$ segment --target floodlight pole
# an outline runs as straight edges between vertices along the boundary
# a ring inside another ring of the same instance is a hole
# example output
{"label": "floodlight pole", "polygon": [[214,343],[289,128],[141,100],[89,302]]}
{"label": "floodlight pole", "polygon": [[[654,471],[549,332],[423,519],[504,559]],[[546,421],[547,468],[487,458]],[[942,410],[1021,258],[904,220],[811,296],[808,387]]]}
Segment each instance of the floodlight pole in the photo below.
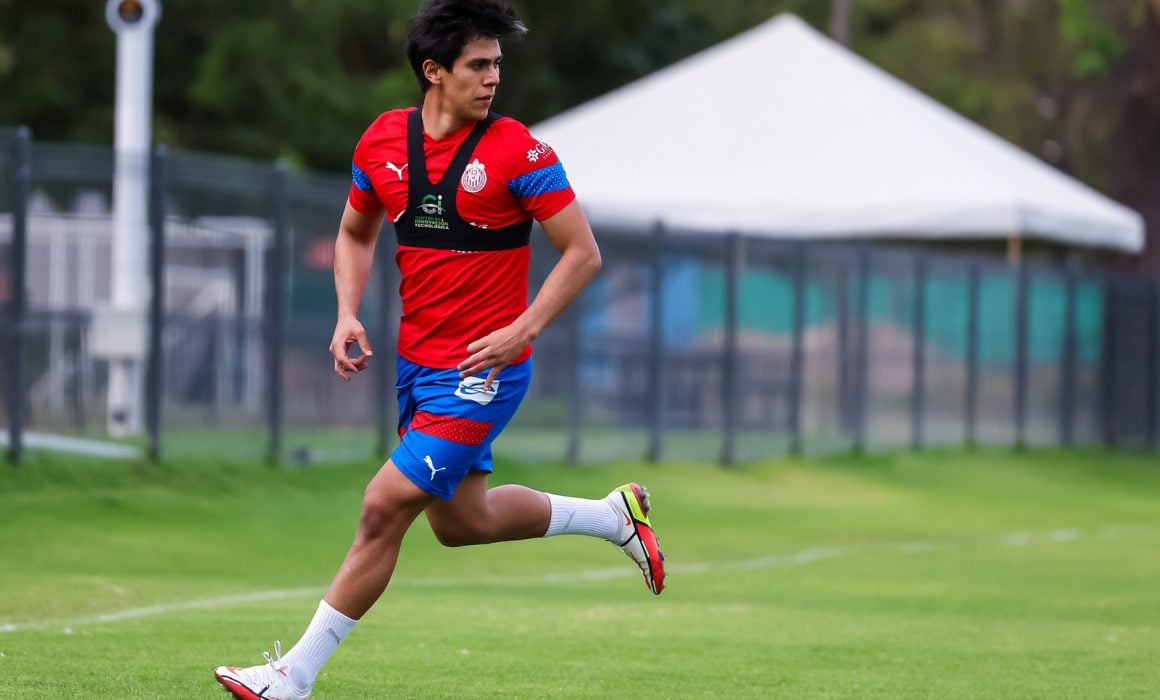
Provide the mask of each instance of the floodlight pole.
{"label": "floodlight pole", "polygon": [[[106,18],[110,27],[117,35],[115,131],[115,173],[113,202],[111,309],[129,319],[131,324],[145,324],[144,314],[150,288],[148,281],[149,225],[148,221],[152,104],[153,58],[153,33],[161,10],[159,0],[108,0],[106,7]],[[143,365],[141,352],[129,352],[109,360],[107,403],[107,426],[111,436],[120,437],[141,433],[143,421]]]}

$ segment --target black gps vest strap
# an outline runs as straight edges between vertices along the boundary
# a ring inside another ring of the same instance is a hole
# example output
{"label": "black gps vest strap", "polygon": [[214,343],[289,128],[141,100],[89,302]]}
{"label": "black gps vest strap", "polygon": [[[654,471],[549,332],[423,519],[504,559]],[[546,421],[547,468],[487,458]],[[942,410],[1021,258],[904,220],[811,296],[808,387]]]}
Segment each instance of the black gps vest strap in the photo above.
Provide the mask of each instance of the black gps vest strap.
{"label": "black gps vest strap", "polygon": [[453,158],[451,163],[438,183],[431,184],[425,158],[421,109],[409,113],[407,129],[408,159],[409,169],[407,209],[395,225],[399,243],[406,246],[450,250],[481,251],[507,250],[527,246],[530,239],[531,221],[523,222],[499,229],[484,229],[468,224],[458,215],[456,199],[461,178],[475,149],[487,130],[500,117],[494,113],[476,124]]}
{"label": "black gps vest strap", "polygon": [[451,181],[456,184],[467,164],[468,160],[489,126],[500,117],[496,113],[490,113],[486,119],[476,123],[468,137],[461,145],[453,160],[438,183],[431,184],[426,165],[424,145],[424,134],[421,109],[416,109],[408,116],[408,160],[411,177],[409,181],[410,193],[412,197],[416,194],[416,186],[420,186],[419,197],[431,192],[431,188],[441,188]]}

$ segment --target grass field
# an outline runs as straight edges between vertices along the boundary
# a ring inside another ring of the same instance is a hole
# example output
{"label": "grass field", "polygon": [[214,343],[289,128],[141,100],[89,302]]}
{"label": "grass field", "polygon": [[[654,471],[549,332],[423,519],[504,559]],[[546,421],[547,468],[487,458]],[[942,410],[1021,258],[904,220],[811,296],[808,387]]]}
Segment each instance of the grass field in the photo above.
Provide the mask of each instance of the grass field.
{"label": "grass field", "polygon": [[[1155,459],[1090,451],[962,454],[953,452],[775,461],[728,470],[706,465],[567,467],[501,463],[497,478],[576,495],[600,496],[627,479],[641,480],[653,492],[655,522],[670,560],[669,589],[653,599],[629,561],[608,545],[578,537],[450,550],[439,547],[421,520],[407,538],[396,581],[323,672],[315,688],[315,698],[1160,698],[1160,467]],[[0,698],[222,698],[210,672],[219,663],[254,665],[277,638],[290,645],[302,630],[353,535],[362,487],[378,465],[368,462],[274,472],[257,465],[191,461],[148,469],[125,463],[82,462],[34,454],[19,471],[0,465]]]}

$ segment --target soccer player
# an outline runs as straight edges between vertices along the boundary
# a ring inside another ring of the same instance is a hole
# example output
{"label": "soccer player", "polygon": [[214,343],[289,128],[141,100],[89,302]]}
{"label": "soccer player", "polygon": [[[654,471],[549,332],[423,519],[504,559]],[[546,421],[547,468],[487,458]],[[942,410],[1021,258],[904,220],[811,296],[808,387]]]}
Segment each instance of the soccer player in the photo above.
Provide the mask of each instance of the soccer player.
{"label": "soccer player", "polygon": [[[215,678],[238,698],[308,698],[321,667],[384,591],[392,575],[403,535],[421,512],[442,544],[458,546],[569,534],[585,535],[612,541],[639,565],[649,590],[658,595],[664,587],[663,558],[650,523],[648,493],[636,483],[621,486],[602,499],[591,500],[543,493],[515,484],[488,489],[488,475],[493,469],[490,445],[512,417],[527,390],[533,366],[531,341],[577,296],[602,266],[598,246],[554,150],[531,136],[523,124],[489,110],[500,80],[500,39],[527,31],[512,11],[498,0],[426,0],[411,25],[406,51],[424,93],[421,107],[384,113],[365,131],[353,155],[353,182],[337,236],[334,262],[339,314],[331,345],[335,373],[345,381],[368,368],[373,352],[357,316],[384,216],[395,224],[403,306],[397,356],[401,443],[366,488],[356,539],[301,639],[282,657],[280,643],[258,667],[217,667]],[[530,306],[527,302],[531,225],[534,218],[560,256]],[[355,342],[363,354],[348,354]]]}

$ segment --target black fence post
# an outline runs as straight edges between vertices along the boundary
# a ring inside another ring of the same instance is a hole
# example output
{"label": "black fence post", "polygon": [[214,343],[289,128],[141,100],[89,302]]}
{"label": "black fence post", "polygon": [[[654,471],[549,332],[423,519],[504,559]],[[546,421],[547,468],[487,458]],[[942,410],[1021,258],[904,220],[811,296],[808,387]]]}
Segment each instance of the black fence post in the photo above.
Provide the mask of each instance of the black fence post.
{"label": "black fence post", "polygon": [[912,449],[917,451],[922,449],[924,442],[924,414],[925,385],[926,299],[927,259],[925,251],[920,251],[916,254],[915,263],[914,318],[912,408],[911,417]]}
{"label": "black fence post", "polygon": [[1149,297],[1148,312],[1148,351],[1146,357],[1147,368],[1146,373],[1147,389],[1147,424],[1146,433],[1148,450],[1155,451],[1160,442],[1158,420],[1160,412],[1160,387],[1158,383],[1160,379],[1160,280],[1153,280],[1148,285]]}
{"label": "black fence post", "polygon": [[663,440],[664,387],[662,379],[662,368],[664,364],[664,340],[663,336],[664,300],[664,258],[666,242],[666,235],[663,225],[658,222],[655,227],[653,237],[653,255],[651,263],[651,301],[649,319],[648,389],[650,418],[650,431],[646,459],[651,462],[657,462],[662,458]]}
{"label": "black fence post", "polygon": [[807,251],[805,242],[795,242],[792,249],[793,279],[792,335],[790,375],[790,408],[789,413],[791,440],[789,453],[796,456],[802,455],[802,408],[804,360],[803,344],[804,338],[806,282],[807,267],[806,256]]}
{"label": "black fence post", "polygon": [[967,313],[968,317],[966,370],[965,413],[965,442],[967,450],[973,450],[977,444],[977,420],[979,357],[979,336],[980,272],[978,262],[970,261],[968,268]]}
{"label": "black fence post", "polygon": [[1027,420],[1029,353],[1028,343],[1029,329],[1029,269],[1027,263],[1022,260],[1018,263],[1017,272],[1015,331],[1016,349],[1014,387],[1015,433],[1015,449],[1025,449],[1027,439]]}
{"label": "black fence post", "polygon": [[725,465],[732,465],[735,460],[735,444],[739,411],[738,383],[739,369],[738,333],[741,275],[744,262],[744,242],[737,233],[729,233],[727,239],[726,283],[725,298],[726,302],[722,360],[722,390],[723,428],[721,462]]}
{"label": "black fence post", "polygon": [[150,241],[149,258],[151,294],[149,308],[148,348],[145,382],[145,421],[148,438],[147,459],[151,462],[159,462],[161,454],[161,425],[163,370],[164,365],[163,348],[165,293],[165,227],[167,184],[167,148],[162,145],[154,148],[151,156],[149,218]]}
{"label": "black fence post", "polygon": [[1066,447],[1071,447],[1074,443],[1075,407],[1077,376],[1077,274],[1075,259],[1070,257],[1064,268],[1065,280],[1065,330],[1063,338],[1061,378],[1060,427],[1061,444]]}
{"label": "black fence post", "polygon": [[277,466],[281,461],[283,438],[283,365],[285,334],[285,283],[288,237],[288,170],[285,162],[279,161],[273,168],[271,185],[273,237],[268,274],[269,284],[267,302],[267,337],[268,345],[267,380],[269,445],[267,459],[272,466]]}
{"label": "black fence post", "polygon": [[1101,382],[1100,413],[1105,447],[1114,448],[1118,443],[1116,420],[1116,388],[1114,384],[1118,377],[1116,370],[1118,350],[1117,336],[1118,332],[1118,288],[1116,276],[1105,271],[1103,278],[1103,313],[1104,317],[1101,362]]}
{"label": "black fence post", "polygon": [[566,463],[570,465],[578,465],[581,454],[581,433],[583,418],[583,404],[581,375],[583,354],[582,349],[582,310],[584,298],[580,296],[564,312],[566,326],[568,330],[568,374],[567,395],[568,405],[567,409],[568,429],[565,458]]}
{"label": "black fence post", "polygon": [[31,131],[26,127],[19,127],[12,145],[15,163],[13,183],[13,227],[11,253],[12,281],[10,314],[8,319],[9,335],[7,378],[8,440],[7,459],[14,465],[19,465],[23,459],[24,383],[24,348],[25,322],[27,311],[27,269],[28,205],[31,182]]}
{"label": "black fence post", "polygon": [[866,447],[870,377],[869,338],[870,330],[869,305],[871,266],[871,252],[865,244],[860,244],[857,249],[858,295],[856,315],[857,331],[855,358],[858,368],[855,381],[855,453],[865,453]]}
{"label": "black fence post", "polygon": [[395,234],[393,225],[386,224],[381,230],[376,255],[379,291],[379,313],[377,321],[381,330],[377,365],[374,372],[376,391],[375,403],[376,415],[377,456],[385,458],[389,455],[393,441],[397,435],[398,417],[398,406],[395,393],[397,340],[394,307],[398,282],[394,260]]}
{"label": "black fence post", "polygon": [[856,431],[854,398],[856,394],[853,385],[853,349],[851,345],[851,320],[849,304],[850,277],[856,266],[851,260],[847,250],[842,250],[843,254],[838,264],[838,272],[835,282],[836,309],[837,379],[837,406],[839,431],[843,434],[851,433]]}

